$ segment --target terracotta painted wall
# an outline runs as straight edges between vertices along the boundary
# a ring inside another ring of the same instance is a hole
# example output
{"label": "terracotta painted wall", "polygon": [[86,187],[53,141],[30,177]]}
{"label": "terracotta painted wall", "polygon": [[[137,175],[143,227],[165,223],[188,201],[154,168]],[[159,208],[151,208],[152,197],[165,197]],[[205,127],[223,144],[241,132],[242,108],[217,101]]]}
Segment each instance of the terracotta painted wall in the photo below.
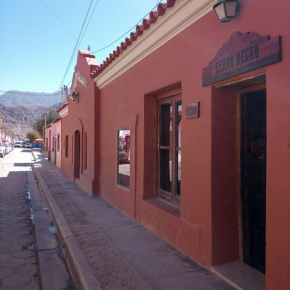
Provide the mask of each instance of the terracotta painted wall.
{"label": "terracotta painted wall", "polygon": [[[66,174],[70,179],[73,179],[74,178],[73,173],[73,168],[72,149],[72,137],[70,133],[71,133],[70,124],[68,120],[67,116],[66,116],[62,118],[61,126],[63,127],[61,128],[62,134],[62,147],[61,164],[61,168]],[[67,134],[68,136],[68,155],[66,158],[65,153],[65,138]]]}
{"label": "terracotta painted wall", "polygon": [[96,194],[96,188],[97,184],[95,178],[96,171],[95,168],[95,121],[94,112],[96,111],[95,107],[97,103],[96,99],[96,91],[94,83],[90,77],[90,67],[89,58],[87,58],[79,51],[77,64],[75,68],[75,72],[79,72],[88,82],[87,87],[77,82],[77,86],[76,88],[79,93],[79,102],[68,99],[68,115],[62,119],[62,143],[64,147],[65,136],[68,135],[69,152],[68,157],[62,157],[63,164],[62,167],[65,173],[72,179],[74,179],[74,158],[73,156],[74,144],[73,134],[79,129],[81,136],[82,141],[82,134],[87,133],[87,169],[84,169],[83,164],[83,143],[81,140],[81,163],[82,171],[81,169],[80,179],[75,181],[90,194]]}
{"label": "terracotta painted wall", "polygon": [[[100,152],[100,195],[131,216],[137,219],[202,264],[208,266],[238,259],[238,249],[230,243],[238,240],[238,230],[236,226],[238,215],[234,196],[237,195],[235,171],[235,160],[231,157],[227,158],[227,153],[234,154],[236,144],[226,137],[220,141],[220,133],[226,130],[235,135],[234,118],[232,110],[236,105],[228,92],[224,94],[210,86],[205,88],[201,86],[202,70],[235,31],[252,32],[273,37],[281,34],[283,41],[283,61],[246,75],[255,75],[259,72],[265,72],[267,81],[267,130],[268,137],[267,176],[267,289],[290,289],[290,246],[290,212],[288,208],[290,201],[289,189],[290,185],[290,150],[288,144],[290,140],[290,100],[289,96],[290,38],[290,19],[288,14],[290,1],[255,1],[245,0],[236,20],[226,24],[219,24],[215,14],[211,12],[165,44],[106,86],[100,92],[100,136],[99,140]],[[182,152],[182,187],[180,211],[180,218],[167,213],[143,199],[144,190],[150,190],[150,185],[144,183],[152,169],[152,156],[146,154],[153,141],[145,138],[148,130],[144,125],[144,108],[149,107],[145,96],[153,92],[179,82],[181,83],[183,108],[184,113],[185,104],[200,101],[200,119],[183,119]],[[117,163],[117,130],[124,127],[132,127],[131,191],[126,190],[116,185]],[[232,220],[222,213],[230,208]],[[221,118],[225,112],[225,119]],[[233,79],[244,78],[240,76]]]}
{"label": "terracotta painted wall", "polygon": [[59,148],[57,148],[57,143],[56,146],[56,166],[61,169],[61,153],[62,149],[61,142],[62,144],[61,128],[61,120],[59,120],[59,121],[55,123],[56,129],[56,135],[57,137],[59,133],[59,139],[60,137],[59,144]]}
{"label": "terracotta painted wall", "polygon": [[48,151],[51,151],[52,149],[52,130],[51,125],[48,129]]}

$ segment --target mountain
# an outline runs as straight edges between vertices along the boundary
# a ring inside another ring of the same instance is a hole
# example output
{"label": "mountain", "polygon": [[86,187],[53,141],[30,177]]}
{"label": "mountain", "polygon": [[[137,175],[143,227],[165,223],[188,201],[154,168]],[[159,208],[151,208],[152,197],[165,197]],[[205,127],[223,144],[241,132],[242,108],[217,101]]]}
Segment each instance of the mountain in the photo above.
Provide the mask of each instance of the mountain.
{"label": "mountain", "polygon": [[58,103],[50,107],[49,109],[52,109],[56,111],[63,105],[63,102],[59,102],[61,103]]}
{"label": "mountain", "polygon": [[50,109],[46,107],[37,106],[27,107],[21,106],[7,107],[1,104],[0,105],[0,115],[3,119],[3,127],[6,128],[6,133],[11,135],[13,133],[15,139],[21,140],[25,138],[27,133],[32,130],[33,123]]}
{"label": "mountain", "polygon": [[41,117],[47,112],[51,109],[57,110],[62,104],[61,93],[59,92],[51,94],[43,93],[37,93],[14,91],[10,91],[5,93],[0,96],[0,115],[3,119],[3,127],[7,129],[6,132],[11,135],[13,132],[13,137],[17,140],[23,140],[28,132],[32,130],[33,125],[35,121]]}
{"label": "mountain", "polygon": [[0,104],[2,104],[6,106],[21,106],[30,107],[35,106],[50,107],[58,103],[62,102],[61,92],[51,93],[53,94],[44,93],[40,93],[26,92],[16,91],[12,90],[5,93],[0,96]]}

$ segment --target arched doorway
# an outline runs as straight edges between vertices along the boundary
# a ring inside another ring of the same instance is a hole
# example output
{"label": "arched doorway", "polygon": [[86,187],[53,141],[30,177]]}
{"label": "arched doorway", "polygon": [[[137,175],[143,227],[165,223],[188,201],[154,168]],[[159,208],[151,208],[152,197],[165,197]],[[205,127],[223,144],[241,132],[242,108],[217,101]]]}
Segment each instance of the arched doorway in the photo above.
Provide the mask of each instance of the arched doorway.
{"label": "arched doorway", "polygon": [[80,178],[80,132],[78,129],[74,134],[74,179],[79,178]]}
{"label": "arched doorway", "polygon": [[53,154],[54,152],[53,156],[53,160],[52,160],[55,165],[56,163],[56,159],[57,149],[56,145],[57,147],[57,138],[55,137],[53,137],[53,152],[54,150]]}

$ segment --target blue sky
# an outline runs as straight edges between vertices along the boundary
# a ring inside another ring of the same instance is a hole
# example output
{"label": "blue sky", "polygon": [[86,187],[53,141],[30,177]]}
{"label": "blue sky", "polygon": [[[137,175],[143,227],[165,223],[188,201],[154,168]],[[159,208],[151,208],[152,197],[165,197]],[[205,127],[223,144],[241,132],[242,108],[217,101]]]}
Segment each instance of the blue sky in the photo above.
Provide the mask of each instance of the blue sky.
{"label": "blue sky", "polygon": [[[18,90],[22,91],[52,93],[58,91],[71,56],[91,0],[10,0],[6,1],[2,0],[0,4],[0,91]],[[91,51],[95,51],[106,46],[118,38],[133,26],[160,1],[154,0],[99,0],[87,30],[79,47],[82,51],[91,45]],[[119,44],[121,40],[104,50],[95,54],[99,62],[105,59]],[[63,84],[67,84],[71,79],[76,61],[75,57]],[[88,20],[97,1],[93,0]]]}

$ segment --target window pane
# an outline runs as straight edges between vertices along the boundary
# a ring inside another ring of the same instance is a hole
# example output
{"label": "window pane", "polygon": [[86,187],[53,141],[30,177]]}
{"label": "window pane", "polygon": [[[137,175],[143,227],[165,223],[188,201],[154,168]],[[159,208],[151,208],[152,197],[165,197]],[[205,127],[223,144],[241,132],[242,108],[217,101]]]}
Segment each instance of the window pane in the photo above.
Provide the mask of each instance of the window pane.
{"label": "window pane", "polygon": [[181,190],[181,152],[182,132],[182,102],[181,100],[177,102],[177,115],[176,113],[177,119],[177,146],[179,150],[177,150],[176,159],[177,159],[176,162],[177,166],[176,167],[176,192],[177,196],[180,196]]}
{"label": "window pane", "polygon": [[224,3],[223,3],[219,5],[215,8],[215,10],[217,14],[219,19],[221,19],[225,18],[226,14],[225,16],[225,12]]}
{"label": "window pane", "polygon": [[172,170],[172,168],[171,155],[170,150],[166,149],[161,149],[160,152],[160,189],[170,192],[171,192]]}
{"label": "window pane", "polygon": [[66,135],[65,138],[65,157],[68,157],[68,135]]}
{"label": "window pane", "polygon": [[125,129],[123,130],[119,130],[118,133],[118,165],[117,182],[118,184],[128,188],[130,187],[130,129]]}
{"label": "window pane", "polygon": [[179,197],[181,193],[181,150],[178,150],[177,153],[177,191],[176,193]]}
{"label": "window pane", "polygon": [[177,107],[177,123],[176,121],[177,127],[177,147],[181,148],[181,144],[182,128],[182,102],[181,100],[176,103],[177,104],[176,109]]}
{"label": "window pane", "polygon": [[161,105],[160,109],[161,111],[160,130],[160,146],[170,146],[171,142],[172,122],[172,106],[169,102],[169,104],[165,104]]}
{"label": "window pane", "polygon": [[236,12],[236,2],[234,1],[230,2],[232,1],[228,1],[225,5],[226,5],[227,15],[228,16],[232,17],[235,16]]}
{"label": "window pane", "polygon": [[87,169],[87,133],[84,133],[84,143],[83,148],[84,146],[83,150],[84,160],[84,169]]}
{"label": "window pane", "polygon": [[59,152],[60,148],[60,134],[57,134],[57,149]]}

